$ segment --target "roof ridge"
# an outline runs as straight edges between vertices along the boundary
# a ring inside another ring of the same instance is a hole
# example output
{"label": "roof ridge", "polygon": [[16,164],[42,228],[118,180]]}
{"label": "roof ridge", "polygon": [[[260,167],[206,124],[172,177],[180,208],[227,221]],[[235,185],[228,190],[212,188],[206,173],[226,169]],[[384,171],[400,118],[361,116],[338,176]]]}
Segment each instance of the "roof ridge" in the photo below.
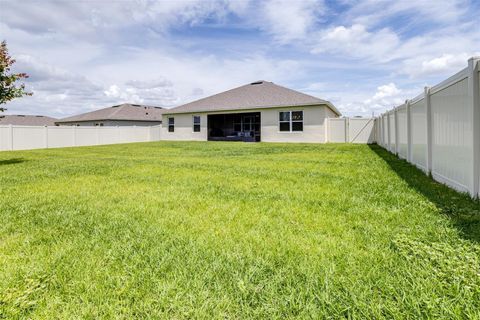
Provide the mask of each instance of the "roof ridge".
{"label": "roof ridge", "polygon": [[243,87],[246,87],[251,85],[251,83],[243,85],[231,89],[214,94],[209,96],[192,101],[186,103],[169,109],[170,110],[177,108],[193,103],[203,101],[203,100],[212,98],[222,94],[225,94],[232,91],[239,89]]}
{"label": "roof ridge", "polygon": [[[114,108],[113,106],[109,108],[112,109],[108,116],[113,117],[115,115],[128,105],[131,106],[131,105],[124,103],[120,105],[119,106]],[[100,110],[102,110],[101,108]]]}

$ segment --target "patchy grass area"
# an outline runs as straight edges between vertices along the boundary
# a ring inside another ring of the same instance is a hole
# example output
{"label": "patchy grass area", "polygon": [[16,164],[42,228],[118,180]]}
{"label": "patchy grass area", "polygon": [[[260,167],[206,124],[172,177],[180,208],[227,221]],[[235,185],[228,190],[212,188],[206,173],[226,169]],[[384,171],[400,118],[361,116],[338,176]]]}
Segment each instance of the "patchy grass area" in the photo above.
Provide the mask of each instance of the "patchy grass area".
{"label": "patchy grass area", "polygon": [[354,145],[331,145],[157,142],[149,143],[0,153],[0,318],[259,318],[463,318],[480,318],[480,203],[434,182],[409,165],[376,146]]}

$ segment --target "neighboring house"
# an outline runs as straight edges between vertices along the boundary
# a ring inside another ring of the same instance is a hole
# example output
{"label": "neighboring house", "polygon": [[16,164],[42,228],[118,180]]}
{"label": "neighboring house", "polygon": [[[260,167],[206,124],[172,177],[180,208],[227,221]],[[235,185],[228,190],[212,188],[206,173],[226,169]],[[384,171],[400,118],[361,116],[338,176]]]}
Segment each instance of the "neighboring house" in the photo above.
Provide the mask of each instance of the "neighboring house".
{"label": "neighboring house", "polygon": [[163,114],[163,122],[161,136],[163,140],[200,140],[223,141],[255,141],[278,142],[325,142],[325,119],[340,117],[340,113],[330,102],[265,81],[258,81],[171,109],[166,109]]}
{"label": "neighboring house", "polygon": [[33,126],[55,126],[55,123],[58,119],[46,116],[36,115],[0,115],[0,126],[5,125]]}
{"label": "neighboring house", "polygon": [[160,125],[162,122],[162,114],[165,109],[158,107],[149,106],[134,104],[122,104],[114,106],[61,119],[56,121],[57,125],[82,126],[149,126]]}

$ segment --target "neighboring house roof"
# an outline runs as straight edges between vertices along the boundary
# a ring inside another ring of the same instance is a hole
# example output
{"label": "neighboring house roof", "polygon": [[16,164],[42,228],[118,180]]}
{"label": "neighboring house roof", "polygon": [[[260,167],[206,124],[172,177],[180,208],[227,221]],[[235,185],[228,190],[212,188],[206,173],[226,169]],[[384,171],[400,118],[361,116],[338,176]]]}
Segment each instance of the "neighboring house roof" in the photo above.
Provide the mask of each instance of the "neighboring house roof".
{"label": "neighboring house roof", "polygon": [[64,118],[55,122],[58,123],[77,122],[90,121],[114,120],[127,121],[148,121],[161,122],[163,113],[165,109],[158,107],[133,104],[128,104],[126,103],[89,112],[70,117]]}
{"label": "neighboring house roof", "polygon": [[12,125],[35,126],[55,126],[55,122],[57,119],[51,117],[38,115],[0,115],[0,125]]}
{"label": "neighboring house roof", "polygon": [[330,102],[290,89],[265,81],[258,81],[249,84],[182,105],[165,111],[164,114],[205,112],[263,108],[272,108],[286,106],[326,105],[334,112],[340,116],[341,114]]}

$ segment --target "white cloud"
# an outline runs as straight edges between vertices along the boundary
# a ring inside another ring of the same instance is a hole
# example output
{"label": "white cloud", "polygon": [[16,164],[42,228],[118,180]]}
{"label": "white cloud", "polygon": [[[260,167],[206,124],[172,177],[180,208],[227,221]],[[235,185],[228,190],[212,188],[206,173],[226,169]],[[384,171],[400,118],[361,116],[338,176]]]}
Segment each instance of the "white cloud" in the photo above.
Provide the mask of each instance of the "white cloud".
{"label": "white cloud", "polygon": [[401,92],[402,91],[398,89],[394,83],[388,83],[390,84],[383,85],[378,87],[376,92],[370,101],[384,101],[393,97],[397,97]]}
{"label": "white cloud", "polygon": [[318,37],[318,41],[312,50],[313,53],[322,53],[327,52],[344,54],[351,57],[357,58],[361,58],[378,62],[384,62],[390,60],[392,51],[398,46],[400,42],[398,36],[390,30],[385,28],[375,32],[369,32],[364,25],[355,24],[350,27],[338,26],[321,32]]}
{"label": "white cloud", "polygon": [[400,89],[395,83],[391,82],[377,87],[374,92],[363,91],[352,91],[354,92],[345,91],[338,99],[332,99],[338,106],[342,113],[347,116],[363,116],[368,117],[373,114],[378,115],[385,111],[402,104],[407,98],[411,98],[419,93],[419,90],[415,88],[405,89]]}
{"label": "white cloud", "polygon": [[466,67],[468,58],[476,54],[459,53],[461,54],[443,54],[434,58],[426,57],[419,57],[405,60],[404,63],[403,73],[408,75],[412,78],[418,78],[438,74],[452,74]]}
{"label": "white cloud", "polygon": [[120,86],[115,84],[109,86],[109,88],[103,92],[107,97],[115,99],[119,101],[143,104],[167,107],[170,107],[178,103],[178,99],[174,90],[171,82],[165,79],[157,79],[159,80],[147,81],[140,81],[136,80],[132,81],[127,81],[124,85]]}
{"label": "white cloud", "polygon": [[445,54],[440,57],[425,61],[422,62],[422,72],[434,72],[447,70],[452,67],[459,68],[457,67],[463,66],[468,58],[467,54],[457,56],[449,54]]}
{"label": "white cloud", "polygon": [[279,0],[271,0],[264,3],[262,10],[262,16],[257,18],[257,23],[261,29],[265,30],[274,36],[275,39],[283,43],[287,43],[296,40],[305,38],[308,32],[312,30],[318,17],[325,11],[323,1],[311,0],[301,1]]}

